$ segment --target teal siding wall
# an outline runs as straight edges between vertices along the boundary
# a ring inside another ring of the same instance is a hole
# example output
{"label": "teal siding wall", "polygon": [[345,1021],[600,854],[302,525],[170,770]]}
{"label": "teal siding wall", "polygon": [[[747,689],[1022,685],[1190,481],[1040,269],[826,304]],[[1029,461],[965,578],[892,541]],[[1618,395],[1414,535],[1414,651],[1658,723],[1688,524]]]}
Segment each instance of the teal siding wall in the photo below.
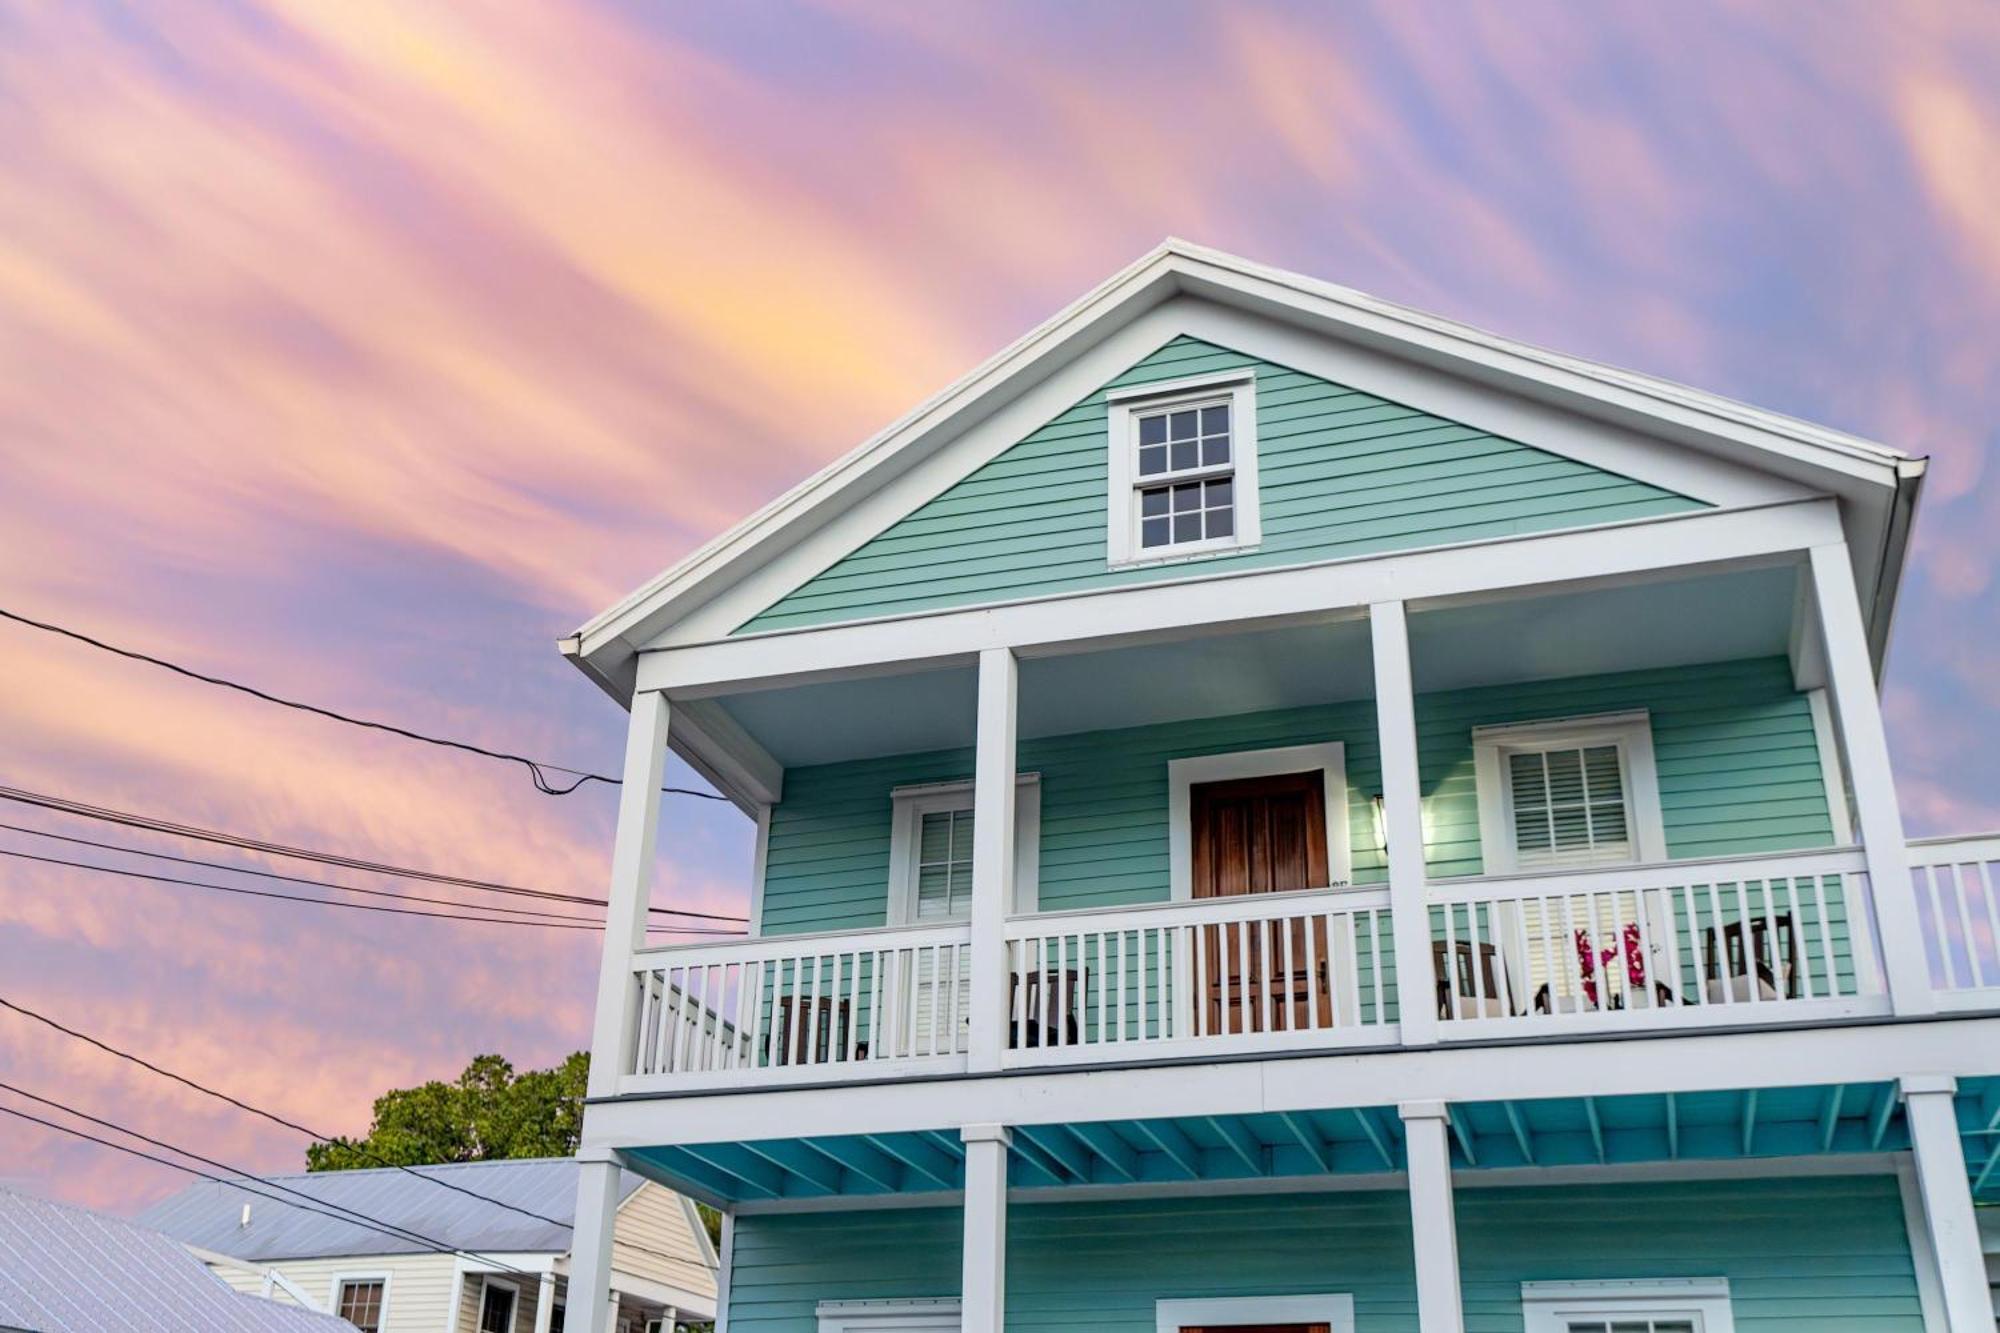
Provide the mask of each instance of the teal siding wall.
{"label": "teal siding wall", "polygon": [[[1433,875],[1471,874],[1481,870],[1471,733],[1473,726],[1646,707],[1650,710],[1670,855],[1689,857],[1825,846],[1833,839],[1807,701],[1794,691],[1784,659],[1768,659],[1421,695],[1417,711]],[[1052,910],[1164,900],[1168,892],[1167,761],[1175,757],[1332,740],[1345,742],[1355,882],[1380,882],[1384,874],[1373,823],[1372,796],[1379,788],[1379,752],[1371,701],[1030,740],[1020,746],[1020,768],[1042,773],[1041,905]],[[773,810],[766,868],[763,929],[773,934],[882,925],[886,914],[892,786],[970,777],[973,755],[965,749],[794,769],[786,775],[786,800]]]}
{"label": "teal siding wall", "polygon": [[[1722,1275],[1730,1280],[1737,1326],[1747,1333],[1919,1333],[1921,1321],[1899,1194],[1892,1176],[1459,1190],[1457,1200],[1467,1333],[1520,1333],[1519,1283],[1526,1280]],[[1417,1326],[1408,1203],[1401,1193],[1348,1193],[1012,1207],[1009,1214],[1008,1328],[1151,1333],[1159,1298],[1342,1291],[1354,1294],[1359,1333],[1413,1333]],[[729,1315],[734,1333],[812,1333],[818,1300],[955,1295],[959,1287],[960,1216],[955,1210],[898,1210],[739,1218]]]}
{"label": "teal siding wall", "polygon": [[[1182,336],[1104,386],[1110,388],[1255,366],[1263,536],[1259,550],[1204,559],[1202,571],[1276,565],[1598,523],[1703,508],[1698,501],[1205,342]],[[1111,571],[1106,562],[1107,406],[1101,388],[747,622],[737,632],[753,632],[1188,575],[1187,565]]]}

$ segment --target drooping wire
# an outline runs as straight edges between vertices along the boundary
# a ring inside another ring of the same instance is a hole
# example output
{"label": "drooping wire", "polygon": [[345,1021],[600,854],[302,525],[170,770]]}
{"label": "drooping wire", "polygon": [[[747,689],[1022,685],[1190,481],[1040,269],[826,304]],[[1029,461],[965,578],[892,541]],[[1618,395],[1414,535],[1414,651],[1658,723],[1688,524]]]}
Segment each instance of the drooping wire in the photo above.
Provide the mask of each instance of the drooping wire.
{"label": "drooping wire", "polygon": [[[573,768],[459,740],[429,735],[400,725],[358,717],[326,707],[283,697],[238,681],[202,672],[142,651],[122,647],[82,632],[0,607],[0,618],[71,640],[126,659],[147,664],[202,683],[235,691],[268,703],[352,726],[386,733],[417,742],[523,766],[538,791],[549,796],[565,796],[592,782],[613,786],[622,785],[622,778]],[[717,793],[677,787],[662,787],[664,793],[714,800],[729,799]],[[575,778],[566,785],[555,784],[548,776],[552,771]]]}

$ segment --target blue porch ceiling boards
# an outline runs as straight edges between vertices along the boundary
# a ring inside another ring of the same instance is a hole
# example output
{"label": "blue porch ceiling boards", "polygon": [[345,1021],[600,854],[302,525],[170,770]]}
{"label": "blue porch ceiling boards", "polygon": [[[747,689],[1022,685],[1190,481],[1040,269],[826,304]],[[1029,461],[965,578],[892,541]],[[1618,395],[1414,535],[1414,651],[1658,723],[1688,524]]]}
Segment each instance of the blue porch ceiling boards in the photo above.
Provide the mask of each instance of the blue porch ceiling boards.
{"label": "blue porch ceiling boards", "polygon": [[[1450,1122],[1454,1166],[1467,1171],[1693,1161],[1757,1160],[1906,1151],[1910,1145],[1895,1087],[1889,1082],[1451,1105]],[[1014,1126],[1009,1178],[1014,1189],[1275,1179],[1399,1172],[1407,1166],[1402,1126],[1393,1106],[1278,1113]],[[712,1203],[926,1194],[963,1189],[964,1150],[954,1131],[931,1131],[650,1147],[633,1151],[635,1170]],[[1956,1100],[1969,1176],[1981,1198],[2000,1199],[2000,1078],[1964,1083]]]}

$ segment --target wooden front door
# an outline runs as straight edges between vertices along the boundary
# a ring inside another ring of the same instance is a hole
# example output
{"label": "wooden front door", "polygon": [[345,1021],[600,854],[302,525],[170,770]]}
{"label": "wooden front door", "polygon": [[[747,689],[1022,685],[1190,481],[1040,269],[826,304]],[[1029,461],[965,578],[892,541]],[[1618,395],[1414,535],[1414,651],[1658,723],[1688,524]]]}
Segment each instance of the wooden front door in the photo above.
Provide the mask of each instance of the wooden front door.
{"label": "wooden front door", "polygon": [[[1330,883],[1323,774],[1316,771],[1194,785],[1190,790],[1193,896],[1198,899],[1321,888]],[[1313,923],[1313,947],[1308,950],[1304,920],[1273,928],[1269,922],[1206,927],[1204,933],[1209,1033],[1256,1032],[1316,1026],[1315,1014],[1330,1015],[1324,920]]]}

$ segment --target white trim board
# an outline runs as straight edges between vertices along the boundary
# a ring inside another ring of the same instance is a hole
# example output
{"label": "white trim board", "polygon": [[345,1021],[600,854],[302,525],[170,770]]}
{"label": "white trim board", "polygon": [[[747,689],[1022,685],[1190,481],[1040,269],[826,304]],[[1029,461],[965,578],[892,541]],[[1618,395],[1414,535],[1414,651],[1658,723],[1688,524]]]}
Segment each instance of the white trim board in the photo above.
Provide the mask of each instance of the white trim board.
{"label": "white trim board", "polygon": [[1696,1333],[1734,1333],[1728,1280],[1719,1278],[1647,1278],[1583,1281],[1534,1281],[1521,1283],[1524,1333],[1567,1333],[1573,1321],[1615,1324],[1621,1320],[1662,1320],[1691,1322]]}
{"label": "white trim board", "polygon": [[1169,761],[1169,817],[1171,898],[1181,902],[1192,898],[1192,865],[1191,788],[1199,784],[1318,770],[1322,776],[1330,885],[1307,888],[1346,887],[1351,883],[1352,861],[1343,742],[1329,742],[1178,758]]}
{"label": "white trim board", "polygon": [[1354,1333],[1354,1303],[1351,1293],[1326,1293],[1322,1294],[1178,1299],[1163,1299],[1156,1302],[1156,1333],[1179,1333],[1182,1328],[1239,1325],[1293,1323],[1328,1325],[1332,1333]]}
{"label": "white trim board", "polygon": [[907,1298],[869,1301],[822,1301],[814,1308],[819,1333],[957,1333],[961,1326],[961,1302],[955,1298]]}
{"label": "white trim board", "polygon": [[[1471,385],[1645,434],[1741,468],[1744,457],[1792,483],[1835,492],[1868,511],[1856,532],[1864,584],[1873,586],[1878,571],[1896,572],[1908,524],[1895,522],[1891,510],[1911,500],[1924,465],[1883,446],[1664,381],[1549,352],[1335,286],[1171,239],[887,429],[596,617],[560,646],[602,685],[620,699],[629,688],[630,652],[702,606],[760,578],[824,527],[921,461],[902,455],[936,450],[969,433],[969,424],[995,417],[1180,294],[1195,296],[1231,315],[1250,310],[1267,322],[1298,324],[1320,345],[1358,348]],[[794,587],[838,556],[822,549],[779,581]],[[765,586],[757,610],[776,599]]]}

